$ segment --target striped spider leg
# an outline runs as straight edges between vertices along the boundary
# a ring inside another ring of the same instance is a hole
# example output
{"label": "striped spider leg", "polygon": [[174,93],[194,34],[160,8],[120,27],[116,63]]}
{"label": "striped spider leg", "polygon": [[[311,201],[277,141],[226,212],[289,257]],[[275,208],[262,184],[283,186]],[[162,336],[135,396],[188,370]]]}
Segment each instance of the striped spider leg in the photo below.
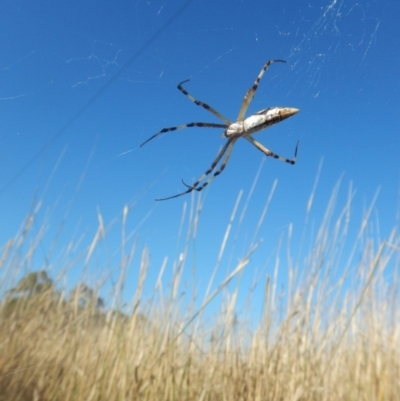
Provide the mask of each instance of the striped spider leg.
{"label": "striped spider leg", "polygon": [[[182,179],[183,184],[189,189],[185,191],[169,197],[156,199],[158,201],[166,200],[178,197],[192,192],[193,190],[200,191],[206,187],[213,179],[223,172],[230,158],[234,144],[241,137],[247,140],[253,145],[267,156],[275,158],[279,160],[293,165],[296,161],[298,145],[297,143],[293,159],[288,159],[276,154],[254,139],[252,135],[284,120],[299,112],[299,109],[286,107],[272,107],[264,109],[250,116],[245,119],[244,117],[257,89],[262,77],[270,65],[275,62],[286,62],[283,60],[269,60],[264,65],[253,85],[245,94],[238,116],[237,121],[233,123],[209,105],[196,99],[187,92],[182,85],[189,80],[181,82],[178,86],[178,89],[193,102],[197,105],[201,106],[213,114],[226,124],[196,122],[163,129],[152,136],[139,146],[142,146],[154,138],[167,132],[193,127],[220,128],[225,129],[222,136],[228,139],[207,171],[195,182],[191,185],[186,184]],[[223,157],[223,160],[219,168],[206,180],[206,179],[215,169]]]}

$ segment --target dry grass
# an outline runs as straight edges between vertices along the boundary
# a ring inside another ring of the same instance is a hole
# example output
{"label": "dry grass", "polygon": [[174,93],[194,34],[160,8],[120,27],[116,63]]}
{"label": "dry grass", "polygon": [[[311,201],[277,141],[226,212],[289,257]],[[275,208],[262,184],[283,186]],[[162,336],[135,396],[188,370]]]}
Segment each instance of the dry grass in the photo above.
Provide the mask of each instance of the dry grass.
{"label": "dry grass", "polygon": [[[398,282],[396,274],[385,280],[385,270],[398,271],[399,238],[395,229],[386,242],[378,243],[368,235],[368,219],[371,210],[367,210],[356,241],[346,263],[342,261],[349,223],[351,197],[333,222],[333,207],[336,202],[335,190],[308,256],[303,264],[289,269],[288,291],[284,296],[279,292],[276,271],[284,267],[277,256],[275,270],[265,283],[264,314],[254,331],[237,324],[235,317],[236,289],[228,297],[222,313],[211,323],[205,324],[203,312],[217,294],[227,290],[228,281],[242,272],[256,246],[238,264],[229,276],[209,295],[198,309],[191,307],[183,313],[176,290],[167,298],[159,296],[145,303],[142,286],[147,274],[148,264],[145,249],[141,259],[139,283],[129,316],[102,312],[93,307],[79,307],[78,302],[56,294],[52,288],[19,300],[4,298],[1,309],[0,332],[0,400],[108,400],[288,400],[292,401],[309,400],[398,400],[400,392],[400,316],[398,308]],[[34,212],[26,221],[18,235],[3,246],[0,258],[3,292],[34,251],[40,242],[41,231],[23,256],[21,251],[35,216]],[[100,238],[107,234],[99,215],[99,230],[92,243],[80,257],[88,262]],[[121,261],[121,271],[125,271],[134,254],[134,246]],[[196,230],[198,215],[194,210],[191,229]],[[177,264],[176,272],[186,257],[186,248]],[[172,287],[179,287],[180,275],[176,274]],[[361,246],[363,251],[355,263],[354,254]],[[354,280],[350,286],[347,279],[352,272]],[[128,212],[125,208],[122,221],[124,226]],[[338,271],[342,274],[338,280],[331,279]],[[124,280],[123,272],[117,290]]]}

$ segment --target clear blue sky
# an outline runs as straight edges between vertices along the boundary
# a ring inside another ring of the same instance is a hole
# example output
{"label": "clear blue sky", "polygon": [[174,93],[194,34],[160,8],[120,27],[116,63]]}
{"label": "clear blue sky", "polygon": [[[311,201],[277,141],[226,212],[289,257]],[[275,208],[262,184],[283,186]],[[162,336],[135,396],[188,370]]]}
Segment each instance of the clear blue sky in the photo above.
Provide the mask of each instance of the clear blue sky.
{"label": "clear blue sky", "polygon": [[[278,182],[268,213],[257,235],[263,242],[241,280],[245,295],[257,272],[271,273],[272,265],[266,266],[266,260],[292,222],[294,229],[293,254],[303,229],[307,204],[322,157],[323,164],[310,219],[318,226],[334,184],[343,176],[337,210],[343,206],[351,181],[356,192],[352,209],[353,234],[357,232],[363,212],[380,187],[375,211],[380,223],[380,237],[385,238],[395,224],[399,205],[400,157],[399,89],[400,3],[396,1],[311,0],[307,2],[229,1],[193,0],[177,18],[142,51],[142,47],[187,1],[71,1],[65,2],[4,0],[0,6],[0,238],[2,244],[15,233],[30,209],[33,199],[42,199],[43,205],[37,229],[43,219],[48,219],[48,230],[37,256],[37,264],[46,255],[57,228],[68,212],[56,249],[60,252],[73,237],[76,241],[84,234],[79,250],[89,245],[97,227],[97,210],[101,211],[106,224],[117,219],[107,236],[107,250],[115,273],[115,254],[121,241],[120,220],[124,204],[132,205],[126,231],[135,230],[140,250],[146,244],[150,252],[149,282],[153,285],[164,257],[169,256],[165,285],[184,242],[178,236],[184,203],[190,210],[191,195],[164,202],[154,202],[155,198],[172,195],[184,189],[180,179],[191,183],[208,168],[224,141],[218,129],[191,129],[169,133],[140,148],[139,144],[160,129],[194,121],[219,122],[215,117],[191,102],[176,89],[178,82],[191,78],[185,88],[195,97],[211,105],[230,119],[236,118],[244,95],[267,59],[285,59],[287,64],[273,64],[265,75],[249,110],[249,114],[270,106],[299,107],[300,113],[279,125],[256,135],[258,140],[277,153],[292,158],[296,140],[300,141],[297,165],[290,166],[270,158],[266,158],[239,231],[238,220],[264,156],[246,141],[238,140],[226,170],[202,194],[203,205],[195,246],[190,248],[185,279],[190,280],[191,265],[196,264],[199,288],[211,275],[228,222],[240,190],[244,190],[226,253],[217,275],[217,283],[244,256],[252,242],[256,227],[274,181]],[[139,52],[138,56],[84,112],[80,112],[123,66]],[[126,286],[128,297],[134,288],[139,258],[136,258]],[[98,272],[108,264],[99,256],[91,269]],[[60,258],[54,255],[52,265],[55,273]],[[76,269],[71,272],[72,281],[82,273]],[[85,180],[76,192],[82,173]]]}

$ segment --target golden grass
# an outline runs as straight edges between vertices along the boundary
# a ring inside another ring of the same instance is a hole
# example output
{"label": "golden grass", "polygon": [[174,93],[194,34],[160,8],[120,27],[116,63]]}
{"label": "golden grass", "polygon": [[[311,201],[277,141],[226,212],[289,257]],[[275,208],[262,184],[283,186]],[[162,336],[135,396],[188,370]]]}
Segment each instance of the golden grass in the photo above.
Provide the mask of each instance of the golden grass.
{"label": "golden grass", "polygon": [[[356,241],[345,264],[340,266],[349,222],[351,197],[333,222],[333,207],[336,202],[336,188],[304,265],[289,268],[288,292],[280,294],[276,271],[283,268],[278,255],[271,276],[266,277],[263,316],[253,331],[235,320],[236,289],[230,293],[220,315],[212,321],[205,322],[203,313],[213,298],[223,290],[228,292],[227,285],[232,278],[240,275],[257,246],[256,244],[217,288],[208,294],[201,306],[183,309],[175,290],[169,298],[155,296],[150,302],[143,298],[143,285],[148,269],[147,252],[143,251],[140,267],[140,278],[129,316],[100,311],[93,307],[79,307],[76,300],[68,301],[50,289],[23,299],[13,300],[5,295],[0,312],[0,400],[63,400],[158,400],[288,400],[292,401],[325,400],[400,400],[400,344],[399,283],[395,274],[385,281],[385,269],[398,272],[399,239],[395,228],[387,241],[380,243],[368,235],[368,221],[371,209],[367,210]],[[40,241],[41,230],[23,257],[21,250],[35,216],[34,212],[26,221],[19,234],[3,246],[0,258],[3,294],[21,267]],[[88,262],[101,237],[107,234],[99,215],[99,231],[81,258]],[[134,246],[121,263],[121,281],[134,253]],[[190,231],[195,231],[199,213],[193,211]],[[186,248],[177,264],[177,272],[186,257]],[[171,287],[178,288],[180,277],[178,273]],[[334,281],[330,275],[342,271],[342,276]],[[351,286],[346,279],[351,272],[355,278]],[[354,252],[362,248],[358,261],[354,261]],[[125,208],[122,221],[124,226],[128,212]],[[231,222],[226,230],[229,236]],[[225,242],[220,247],[223,254]]]}

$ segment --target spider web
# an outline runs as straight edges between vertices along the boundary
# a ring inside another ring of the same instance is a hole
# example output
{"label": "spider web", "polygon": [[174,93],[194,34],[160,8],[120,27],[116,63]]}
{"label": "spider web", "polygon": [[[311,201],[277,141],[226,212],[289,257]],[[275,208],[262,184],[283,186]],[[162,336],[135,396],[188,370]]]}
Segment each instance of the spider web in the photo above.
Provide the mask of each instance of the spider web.
{"label": "spider web", "polygon": [[[371,7],[375,12],[379,5],[375,2],[360,2],[341,0],[333,0],[323,7],[315,2],[313,7],[309,2],[309,7],[297,22],[299,26],[309,25],[302,31],[297,31],[295,40],[290,53],[293,71],[302,78],[295,81],[294,88],[299,86],[306,94],[309,90],[315,98],[324,88],[320,85],[322,74],[330,74],[331,66],[337,69],[338,53],[340,58],[349,58],[358,68],[362,68],[371,47],[376,43],[376,39],[381,20],[379,14],[372,12]],[[319,17],[313,22],[308,13],[313,15],[316,7]],[[282,35],[290,36],[290,34],[282,32]]]}
{"label": "spider web", "polygon": [[[336,54],[340,48],[352,53],[362,66],[376,40],[381,20],[376,14],[378,6],[377,1],[360,2],[348,0],[330,0],[324,4],[319,1],[308,2],[306,6],[299,8],[292,21],[293,29],[285,31],[278,26],[275,28],[291,47],[286,58],[290,62],[292,73],[295,77],[293,89],[300,87],[304,94],[311,90],[313,95],[317,97],[322,89],[320,85],[321,75],[329,73],[329,65],[335,64]],[[44,49],[29,49],[25,54],[19,49],[21,55],[4,58],[0,70],[0,79],[3,83],[13,81],[13,73],[19,69],[29,70],[32,66],[46,71],[49,67],[57,67],[51,73],[34,80],[12,85],[3,85],[4,89],[0,95],[0,102],[11,102],[28,96],[32,97],[39,96],[49,86],[61,81],[65,84],[63,91],[76,91],[80,86],[103,85],[119,70],[123,68],[125,62],[135,50],[135,47],[124,47],[123,45],[82,35],[73,35],[80,43],[80,55],[73,55],[73,49],[55,52]],[[143,12],[150,19],[160,17],[169,3],[165,1],[149,3],[136,1],[133,14],[137,43],[149,32],[139,22]],[[156,82],[164,73],[162,59],[153,70],[136,67],[129,68],[119,80],[132,84],[147,84]],[[213,54],[206,54],[201,64],[191,75],[198,75],[220,63],[228,56],[234,57],[240,49],[231,46],[225,51]],[[218,35],[224,32],[228,36],[242,27],[236,28],[228,22],[219,29],[193,29],[193,36],[214,33]],[[156,58],[161,46],[156,44],[151,56]],[[252,34],[256,42],[260,42],[260,36],[255,30]],[[180,31],[179,35],[188,34]]]}

